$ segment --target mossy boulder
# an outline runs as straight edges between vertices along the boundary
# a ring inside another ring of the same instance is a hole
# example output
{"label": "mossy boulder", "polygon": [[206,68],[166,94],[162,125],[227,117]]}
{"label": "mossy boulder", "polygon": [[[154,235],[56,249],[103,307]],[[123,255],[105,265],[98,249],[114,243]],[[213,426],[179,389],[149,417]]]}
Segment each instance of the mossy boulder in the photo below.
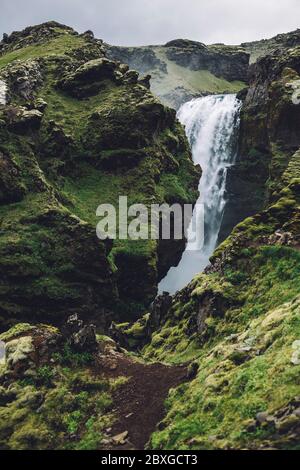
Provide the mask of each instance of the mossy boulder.
{"label": "mossy boulder", "polygon": [[122,73],[116,69],[118,68],[116,63],[106,58],[100,58],[89,61],[78,67],[73,73],[69,73],[58,82],[57,86],[63,90],[78,98],[82,98],[94,95],[106,86],[106,80],[110,80],[116,82],[119,76],[121,79]]}
{"label": "mossy boulder", "polygon": [[98,449],[104,436],[104,429],[113,422],[111,411],[113,384],[106,378],[98,377],[91,370],[95,364],[97,353],[104,353],[101,339],[93,355],[85,351],[77,352],[69,343],[67,337],[54,327],[46,325],[19,324],[0,336],[6,345],[6,354],[5,363],[0,365],[0,449],[5,450]]}

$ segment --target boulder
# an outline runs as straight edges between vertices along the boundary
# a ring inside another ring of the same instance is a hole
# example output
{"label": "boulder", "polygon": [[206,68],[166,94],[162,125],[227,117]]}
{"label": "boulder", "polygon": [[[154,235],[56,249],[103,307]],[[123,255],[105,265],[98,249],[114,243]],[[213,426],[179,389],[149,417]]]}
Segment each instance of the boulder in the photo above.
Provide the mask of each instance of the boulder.
{"label": "boulder", "polygon": [[199,368],[199,364],[196,362],[192,362],[194,363],[189,364],[186,377],[188,381],[189,380],[194,380],[196,378]]}
{"label": "boulder", "polygon": [[148,313],[141,318],[137,321],[133,323],[128,322],[120,324],[113,322],[112,323],[109,330],[110,336],[121,346],[128,349],[134,350],[141,349],[150,339],[152,330],[151,327],[150,314]]}
{"label": "boulder", "polygon": [[35,102],[35,107],[38,111],[43,112],[46,108],[48,105],[48,103],[44,100],[42,98],[38,98]]}
{"label": "boulder", "polygon": [[114,445],[124,445],[126,442],[128,435],[128,431],[125,431],[121,433],[112,437],[112,442],[113,440]]}
{"label": "boulder", "polygon": [[139,80],[138,79],[138,83],[144,86],[148,89],[150,89],[151,83],[150,85],[151,75],[147,75],[143,77]]}
{"label": "boulder", "polygon": [[31,362],[31,356],[34,350],[33,340],[31,336],[23,336],[25,337],[18,338],[8,342],[5,346],[5,351],[6,363],[9,369],[13,369],[23,367],[28,367]]}
{"label": "boulder", "polygon": [[157,328],[165,318],[168,312],[172,305],[173,300],[171,295],[168,294],[170,293],[164,292],[163,294],[156,297],[151,306],[150,312],[151,318],[151,325],[155,328]]}
{"label": "boulder", "polygon": [[81,35],[85,38],[88,39],[94,39],[94,35],[93,31],[89,30],[88,30],[86,31]]}
{"label": "boulder", "polygon": [[70,344],[72,345],[75,350],[83,352],[86,351],[91,351],[95,350],[97,346],[96,333],[96,327],[93,325],[85,325],[76,333],[72,336]]}
{"label": "boulder", "polygon": [[294,342],[292,346],[293,351],[294,351],[291,358],[291,363],[294,365],[300,365],[300,340],[298,340]]}
{"label": "boulder", "polygon": [[5,106],[7,102],[7,91],[8,91],[6,82],[2,80],[0,80],[0,105],[1,105]]}
{"label": "boulder", "polygon": [[43,83],[43,69],[40,61],[29,59],[30,60],[23,61],[17,60],[7,66],[1,74],[1,76],[5,82],[11,96],[20,98],[26,102],[34,100],[36,93]]}
{"label": "boulder", "polygon": [[105,87],[105,81],[108,80],[116,81],[116,72],[117,64],[114,62],[106,58],[99,58],[86,62],[71,73],[66,75],[62,80],[58,81],[57,86],[63,90],[78,98],[84,98],[96,94]]}
{"label": "boulder", "polygon": [[39,129],[43,115],[43,113],[36,109],[28,109],[21,107],[9,106],[5,111],[5,118],[9,128],[15,132],[22,134],[26,134]]}
{"label": "boulder", "polygon": [[124,78],[124,83],[131,84],[136,84],[138,81],[139,75],[137,71],[133,70],[129,70],[125,73]]}
{"label": "boulder", "polygon": [[73,349],[79,352],[91,352],[95,350],[98,345],[96,337],[96,328],[93,324],[84,325],[82,320],[79,317],[77,313],[69,317],[64,328],[64,334],[67,338],[70,345]]}
{"label": "boulder", "polygon": [[71,336],[76,333],[77,333],[82,329],[83,325],[83,321],[80,319],[78,314],[73,314],[75,315],[71,315],[67,320],[63,328],[64,335],[67,337]]}
{"label": "boulder", "polygon": [[290,415],[283,419],[278,421],[276,424],[276,428],[277,430],[280,434],[284,434],[288,432],[292,429],[297,426],[300,426],[300,417],[293,414]]}
{"label": "boulder", "polygon": [[21,178],[20,170],[13,158],[9,156],[4,154],[0,151],[0,204],[14,203],[22,200],[26,190]]}
{"label": "boulder", "polygon": [[1,344],[4,344],[5,350],[4,362],[6,371],[10,374],[17,375],[23,374],[24,376],[32,378],[36,377],[37,369],[44,363],[49,360],[52,355],[60,345],[62,337],[57,329],[53,327],[44,325],[32,326],[29,324],[18,324],[0,336]]}

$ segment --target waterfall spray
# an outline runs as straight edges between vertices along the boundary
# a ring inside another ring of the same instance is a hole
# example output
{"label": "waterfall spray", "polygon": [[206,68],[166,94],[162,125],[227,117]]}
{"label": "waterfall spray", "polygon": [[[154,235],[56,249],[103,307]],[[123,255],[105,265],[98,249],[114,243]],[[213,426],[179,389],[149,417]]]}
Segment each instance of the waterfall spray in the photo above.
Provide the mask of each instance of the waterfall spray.
{"label": "waterfall spray", "polygon": [[6,83],[2,80],[0,80],[0,104],[2,105],[6,105],[7,97],[7,87]]}
{"label": "waterfall spray", "polygon": [[196,99],[182,105],[178,113],[178,118],[184,126],[191,146],[194,163],[200,164],[203,171],[199,186],[200,196],[197,202],[204,205],[205,229],[204,245],[200,251],[189,251],[189,230],[187,236],[187,247],[178,266],[170,269],[167,275],[161,282],[159,286],[159,292],[166,291],[173,293],[187,285],[195,275],[202,271],[209,263],[209,259],[216,247],[226,202],[226,185],[227,169],[235,162],[237,143],[237,131],[239,124],[239,114],[241,103],[234,95],[214,95]]}

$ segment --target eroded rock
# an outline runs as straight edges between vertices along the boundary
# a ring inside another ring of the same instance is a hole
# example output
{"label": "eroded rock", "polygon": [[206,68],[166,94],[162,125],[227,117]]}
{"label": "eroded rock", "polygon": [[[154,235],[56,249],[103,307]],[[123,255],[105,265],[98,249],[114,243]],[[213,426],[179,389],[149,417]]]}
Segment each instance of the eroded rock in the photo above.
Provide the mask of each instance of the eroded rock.
{"label": "eroded rock", "polygon": [[5,113],[5,117],[9,127],[14,131],[23,134],[29,133],[31,131],[38,130],[41,124],[41,121],[43,117],[43,113],[36,109],[27,109],[24,107],[11,106],[6,108]]}
{"label": "eroded rock", "polygon": [[26,336],[9,341],[5,346],[6,359],[6,363],[9,368],[13,369],[16,367],[27,367],[31,361],[31,355],[34,351],[33,340],[31,336]]}
{"label": "eroded rock", "polygon": [[75,314],[68,318],[64,330],[64,332],[68,339],[69,344],[75,350],[83,352],[83,351],[87,352],[94,351],[97,347],[98,343],[96,337],[96,327],[91,324],[84,325],[82,321],[77,314]]}
{"label": "eroded rock", "polygon": [[73,72],[68,75],[58,82],[58,87],[68,92],[74,96],[81,98],[94,95],[95,94],[105,87],[105,80],[111,80],[115,81],[117,77],[116,72],[118,67],[116,63],[106,58],[99,58],[87,62],[82,65]]}
{"label": "eroded rock", "polygon": [[43,83],[43,70],[41,64],[38,60],[30,60],[22,61],[17,60],[10,64],[2,71],[0,76],[4,79],[7,86],[6,92],[9,92],[10,96],[16,96],[24,100],[25,102],[33,100],[37,91]]}
{"label": "eroded rock", "polygon": [[291,363],[295,365],[300,365],[300,340],[298,340],[294,342],[292,346],[293,351],[294,351],[291,358]]}
{"label": "eroded rock", "polygon": [[0,150],[0,205],[6,203],[14,203],[22,200],[26,190],[25,186],[22,181],[19,167],[13,159],[13,158],[9,156],[4,154]]}

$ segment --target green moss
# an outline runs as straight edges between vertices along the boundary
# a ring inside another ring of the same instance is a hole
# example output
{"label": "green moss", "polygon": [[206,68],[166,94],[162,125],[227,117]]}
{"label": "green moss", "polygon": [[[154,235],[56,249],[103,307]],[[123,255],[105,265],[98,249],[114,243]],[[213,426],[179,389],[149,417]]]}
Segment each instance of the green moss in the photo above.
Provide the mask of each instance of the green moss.
{"label": "green moss", "polygon": [[[297,395],[300,386],[297,376],[299,366],[293,366],[290,361],[293,341],[300,335],[299,298],[277,309],[268,311],[256,320],[251,321],[246,331],[233,339],[224,339],[204,347],[199,358],[200,371],[196,379],[188,385],[181,387],[169,396],[167,403],[168,414],[164,421],[166,425],[164,431],[156,432],[152,438],[152,448],[177,449],[243,448],[257,445],[272,434],[268,429],[251,434],[246,429],[246,421],[250,418],[254,418],[259,411],[273,412]],[[244,344],[253,344],[248,358],[238,365],[232,362],[233,352]],[[256,355],[257,350],[261,351],[260,356]]]}
{"label": "green moss", "polygon": [[53,359],[62,365],[79,367],[87,364],[91,363],[92,359],[92,355],[91,354],[87,352],[77,353],[73,351],[67,343],[66,343],[63,348],[63,352],[61,353],[56,353],[53,355]]}
{"label": "green moss", "polygon": [[76,444],[75,449],[78,450],[94,450],[98,448],[103,438],[103,429],[107,426],[109,422],[104,418],[99,418],[99,416],[93,416],[86,422],[85,426],[86,430],[78,444]]}
{"label": "green moss", "polygon": [[16,325],[6,332],[1,334],[0,336],[0,340],[7,342],[20,336],[30,332],[34,327],[29,324],[18,324]]}
{"label": "green moss", "polygon": [[23,60],[33,59],[41,57],[56,57],[84,45],[85,43],[84,39],[67,32],[56,38],[50,40],[41,44],[35,45],[31,45],[9,52],[4,55],[0,57],[0,69],[6,66],[16,60]]}
{"label": "green moss", "polygon": [[13,450],[52,449],[97,449],[101,443],[103,427],[110,425],[114,419],[111,413],[112,401],[112,392],[125,381],[122,377],[113,384],[107,379],[94,376],[86,365],[84,366],[73,363],[71,369],[54,362],[51,366],[47,363],[37,369],[37,374],[32,377],[31,385],[23,379],[8,386],[2,387],[0,391],[0,448]]}
{"label": "green moss", "polygon": [[[157,241],[140,241],[123,240],[115,242],[110,253],[111,243],[105,245],[96,239],[95,228],[97,223],[96,210],[101,203],[109,203],[117,207],[119,196],[127,196],[129,205],[136,203],[150,204],[167,202],[192,203],[197,199],[196,189],[199,176],[192,163],[183,129],[176,121],[174,112],[162,106],[145,87],[138,84],[129,84],[105,75],[100,87],[89,97],[78,99],[61,89],[61,84],[69,71],[69,62],[75,68],[102,55],[101,47],[67,29],[51,29],[53,35],[49,40],[10,51],[0,57],[0,68],[16,60],[24,61],[30,58],[42,58],[43,82],[34,92],[34,103],[39,99],[47,102],[40,128],[32,132],[24,128],[24,135],[19,135],[6,126],[0,126],[1,150],[9,156],[11,164],[19,170],[16,181],[4,183],[14,190],[12,196],[19,203],[1,206],[0,212],[4,225],[0,237],[1,269],[5,269],[11,279],[0,289],[5,309],[0,313],[2,326],[6,326],[23,319],[30,320],[39,316],[56,321],[68,309],[82,309],[85,316],[96,311],[99,304],[119,314],[122,310],[125,318],[136,318],[156,295],[159,266],[158,245]],[[12,96],[12,105],[26,104],[16,92]],[[163,260],[163,264],[172,264],[172,253]],[[32,312],[23,305],[35,305]],[[81,259],[76,254],[83,249]],[[87,283],[94,288],[87,290]],[[16,289],[11,288],[16,281]]]}
{"label": "green moss", "polygon": [[[143,351],[145,358],[179,363],[185,360],[199,362],[199,371],[196,379],[171,393],[167,401],[168,414],[164,421],[164,430],[153,433],[151,444],[153,449],[224,449],[257,448],[261,445],[270,446],[276,437],[272,426],[262,427],[250,432],[248,428],[249,420],[255,420],[257,413],[263,411],[273,413],[291,401],[299,392],[298,366],[292,364],[293,344],[300,336],[300,302],[299,297],[300,275],[300,254],[297,248],[275,245],[233,245],[231,237],[224,246],[233,250],[226,258],[221,272],[200,275],[193,280],[182,297],[178,295],[162,328],[153,334],[151,342]],[[269,233],[270,227],[256,224],[256,220],[250,219],[236,230],[240,233],[246,233],[250,240],[253,233]],[[288,445],[283,438],[277,440],[275,445],[284,448]],[[199,331],[195,319],[203,318],[203,330]],[[205,299],[215,299],[215,303],[207,304]]]}
{"label": "green moss", "polygon": [[53,382],[54,374],[53,370],[50,366],[46,365],[42,366],[37,369],[37,382],[42,384],[43,385],[47,386],[51,386]]}

